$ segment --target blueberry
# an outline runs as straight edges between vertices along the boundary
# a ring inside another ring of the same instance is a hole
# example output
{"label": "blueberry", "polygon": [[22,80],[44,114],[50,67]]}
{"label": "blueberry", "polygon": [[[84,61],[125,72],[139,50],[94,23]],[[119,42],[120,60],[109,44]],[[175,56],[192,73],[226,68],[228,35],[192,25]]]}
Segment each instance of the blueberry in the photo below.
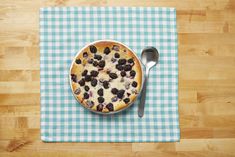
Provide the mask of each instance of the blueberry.
{"label": "blueberry", "polygon": [[105,62],[106,61],[102,60],[101,61],[100,60],[98,64],[100,68],[101,66],[101,68],[105,67]]}
{"label": "blueberry", "polygon": [[95,60],[93,63],[93,66],[95,66],[95,68],[98,64],[97,60],[96,62]]}
{"label": "blueberry", "polygon": [[131,94],[127,92],[127,93],[128,98]]}
{"label": "blueberry", "polygon": [[133,87],[137,87],[138,83],[135,81],[133,81],[132,84]]}
{"label": "blueberry", "polygon": [[137,90],[135,89],[133,89],[131,90],[132,94],[138,94]]}
{"label": "blueberry", "polygon": [[123,70],[123,66],[118,64],[116,65],[116,69],[121,70],[119,71]]}
{"label": "blueberry", "polygon": [[98,76],[99,72],[94,70],[93,70],[90,72],[91,76],[95,77]]}
{"label": "blueberry", "polygon": [[85,99],[88,99],[89,98],[89,94],[85,92],[83,95],[84,100]]}
{"label": "blueberry", "polygon": [[126,72],[125,71],[121,71],[121,73],[120,73],[122,77],[126,76]]}
{"label": "blueberry", "polygon": [[135,77],[136,73],[134,70],[131,70],[130,72],[130,76]]}
{"label": "blueberry", "polygon": [[122,65],[126,64],[126,59],[119,59],[118,62],[118,64]]}
{"label": "blueberry", "polygon": [[77,64],[81,64],[81,59],[76,59],[75,62]]}
{"label": "blueberry", "polygon": [[117,97],[121,99],[123,96],[125,92],[125,90],[119,90],[117,94]]}
{"label": "blueberry", "polygon": [[129,89],[130,85],[130,83],[129,82],[125,82],[125,88],[128,89]]}
{"label": "blueberry", "polygon": [[91,76],[90,75],[86,75],[85,78],[86,83],[87,82],[91,81]]}
{"label": "blueberry", "polygon": [[78,82],[80,86],[84,86],[85,84],[85,79],[83,78]]}
{"label": "blueberry", "polygon": [[129,98],[126,98],[123,100],[126,104],[131,101],[130,100]]}
{"label": "blueberry", "polygon": [[106,108],[110,111],[114,111],[114,108],[112,103],[108,103],[106,106]]}
{"label": "blueberry", "polygon": [[86,76],[88,71],[89,70],[85,70],[82,72],[82,76]]}
{"label": "blueberry", "polygon": [[86,91],[89,91],[90,87],[89,89],[89,86],[85,85],[84,88]]}
{"label": "blueberry", "polygon": [[77,75],[73,74],[71,74],[71,80],[76,83],[77,81]]}
{"label": "blueberry", "polygon": [[96,55],[95,54],[94,59],[101,60],[102,58],[102,56],[100,55]]}
{"label": "blueberry", "polygon": [[111,52],[109,48],[110,47],[106,47],[104,50],[104,53],[107,55]]}
{"label": "blueberry", "polygon": [[111,62],[113,63],[117,61],[116,60],[115,58],[111,58]]}
{"label": "blueberry", "polygon": [[104,102],[104,98],[102,97],[98,97],[98,101],[99,103],[103,103]]}
{"label": "blueberry", "polygon": [[96,110],[101,112],[103,110],[103,106],[104,105],[101,104],[97,105],[96,109],[98,109]]}
{"label": "blueberry", "polygon": [[108,81],[104,81],[103,84],[104,88],[107,89],[109,88],[109,82]]}
{"label": "blueberry", "polygon": [[87,63],[92,64],[94,60],[92,58],[87,61],[89,62]]}
{"label": "blueberry", "polygon": [[83,55],[84,58],[87,58],[88,57],[88,53],[86,52],[84,52]]}
{"label": "blueberry", "polygon": [[120,56],[120,54],[119,53],[115,53],[114,56],[115,58],[119,58]]}
{"label": "blueberry", "polygon": [[115,96],[111,98],[112,103],[113,102],[116,102],[118,100],[117,96]]}
{"label": "blueberry", "polygon": [[102,78],[100,78],[99,81],[100,83],[104,83],[102,82],[106,81]]}
{"label": "blueberry", "polygon": [[89,108],[92,108],[94,106],[94,102],[89,100],[87,100],[87,103],[86,103]]}
{"label": "blueberry", "polygon": [[103,96],[103,89],[101,87],[97,92],[97,93],[99,96]]}
{"label": "blueberry", "polygon": [[131,57],[131,59],[128,59],[128,63],[134,63],[134,61]]}
{"label": "blueberry", "polygon": [[118,77],[116,73],[109,73],[109,77],[113,79],[116,79]]}
{"label": "blueberry", "polygon": [[106,73],[109,74],[110,74],[110,69],[107,69]]}
{"label": "blueberry", "polygon": [[118,89],[116,88],[112,88],[111,92],[113,93],[111,94],[117,94],[118,93]]}
{"label": "blueberry", "polygon": [[119,51],[120,47],[117,45],[113,45],[112,49],[116,51]]}
{"label": "blueberry", "polygon": [[92,45],[88,48],[90,48],[90,52],[92,53],[96,53],[97,52],[97,48],[93,45]]}
{"label": "blueberry", "polygon": [[79,95],[81,93],[81,89],[79,88],[77,88],[74,92],[74,94]]}
{"label": "blueberry", "polygon": [[132,66],[128,64],[124,66],[124,70],[126,71],[130,71],[132,68]]}
{"label": "blueberry", "polygon": [[91,80],[91,84],[94,88],[96,86],[98,81],[96,80],[98,79],[92,78]]}

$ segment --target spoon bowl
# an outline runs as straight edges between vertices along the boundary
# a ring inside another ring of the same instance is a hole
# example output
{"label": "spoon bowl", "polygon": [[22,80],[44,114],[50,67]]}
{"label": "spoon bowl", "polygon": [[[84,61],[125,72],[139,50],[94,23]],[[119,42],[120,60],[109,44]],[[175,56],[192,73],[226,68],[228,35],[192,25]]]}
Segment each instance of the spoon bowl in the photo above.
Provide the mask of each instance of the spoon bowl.
{"label": "spoon bowl", "polygon": [[159,55],[158,50],[154,47],[145,47],[147,48],[143,49],[141,56],[141,60],[143,64],[144,64],[146,68],[148,67],[150,68],[157,64],[158,62]]}
{"label": "spoon bowl", "polygon": [[148,79],[150,69],[158,63],[159,55],[158,50],[154,47],[147,47],[143,49],[141,56],[141,60],[146,69],[145,73],[145,77],[143,87],[141,94],[141,97],[140,102],[138,106],[138,115],[139,117],[143,117],[144,113],[144,109],[146,96],[146,91]]}

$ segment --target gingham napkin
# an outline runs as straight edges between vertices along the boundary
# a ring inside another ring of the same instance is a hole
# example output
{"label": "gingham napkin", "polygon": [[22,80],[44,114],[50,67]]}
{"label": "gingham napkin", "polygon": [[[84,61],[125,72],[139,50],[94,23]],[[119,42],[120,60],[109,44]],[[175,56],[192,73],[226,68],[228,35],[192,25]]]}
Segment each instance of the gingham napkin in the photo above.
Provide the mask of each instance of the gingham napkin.
{"label": "gingham napkin", "polygon": [[[52,7],[40,9],[40,40],[41,96],[41,140],[54,142],[57,141],[63,142],[67,141],[88,142],[136,142],[179,141],[180,135],[178,117],[178,64],[177,41],[176,18],[176,12],[174,8],[134,7]],[[76,102],[72,94],[69,84],[69,68],[72,60],[76,53],[85,45],[91,42],[100,39],[113,39],[122,42],[127,45],[132,49],[140,56],[141,50],[146,46],[154,46],[159,50],[160,56],[159,64],[151,70],[146,101],[145,114],[143,118],[138,118],[137,111],[138,102],[128,109],[118,114],[110,116],[97,115],[86,110]]]}

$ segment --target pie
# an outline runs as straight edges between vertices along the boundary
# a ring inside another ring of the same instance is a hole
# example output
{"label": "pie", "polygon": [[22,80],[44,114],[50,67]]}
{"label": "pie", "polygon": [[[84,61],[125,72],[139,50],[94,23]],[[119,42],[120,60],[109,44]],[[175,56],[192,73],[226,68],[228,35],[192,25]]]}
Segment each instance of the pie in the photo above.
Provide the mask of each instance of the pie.
{"label": "pie", "polygon": [[134,53],[134,52],[124,45],[118,42],[102,40],[103,41],[98,41],[88,45],[79,52],[76,56],[72,63],[70,71],[70,82],[73,93],[76,99],[86,108],[92,111],[106,113],[118,111],[128,107],[134,102],[138,95],[141,89],[142,83],[142,70],[141,65],[139,60]]}

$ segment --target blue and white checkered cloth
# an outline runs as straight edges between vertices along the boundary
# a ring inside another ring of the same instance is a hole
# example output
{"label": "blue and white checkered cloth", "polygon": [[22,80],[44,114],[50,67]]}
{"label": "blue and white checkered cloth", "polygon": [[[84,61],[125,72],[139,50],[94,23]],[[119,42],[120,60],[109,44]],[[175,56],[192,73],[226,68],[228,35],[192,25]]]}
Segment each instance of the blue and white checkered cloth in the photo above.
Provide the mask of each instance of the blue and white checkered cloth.
{"label": "blue and white checkered cloth", "polygon": [[[172,8],[135,7],[49,7],[40,9],[40,37],[41,99],[41,139],[44,141],[53,142],[57,141],[64,142],[68,141],[87,142],[149,142],[172,141],[178,141],[180,137],[178,114],[178,63],[177,40],[176,17],[176,10]],[[71,62],[76,53],[85,45],[91,42],[100,39],[112,39],[122,42],[127,45],[132,49],[140,56],[141,50],[147,46],[154,46],[159,50],[160,56],[159,64],[151,70],[146,101],[145,114],[143,118],[138,118],[137,111],[138,101],[128,109],[118,114],[107,116],[98,115],[85,110],[74,98],[69,85],[69,70]]]}

